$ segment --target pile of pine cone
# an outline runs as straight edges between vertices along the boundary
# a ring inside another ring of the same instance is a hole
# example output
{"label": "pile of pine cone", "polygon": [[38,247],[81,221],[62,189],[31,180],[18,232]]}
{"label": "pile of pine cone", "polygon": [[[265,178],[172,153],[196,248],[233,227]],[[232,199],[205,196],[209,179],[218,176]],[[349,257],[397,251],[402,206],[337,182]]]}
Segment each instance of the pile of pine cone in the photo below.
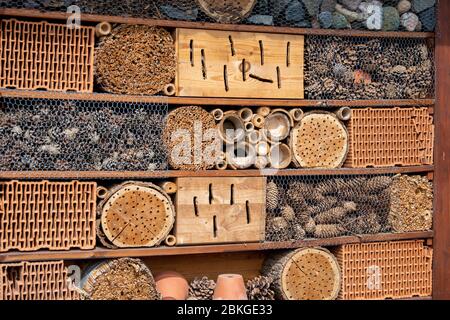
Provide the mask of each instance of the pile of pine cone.
{"label": "pile of pine cone", "polygon": [[[275,300],[275,294],[272,287],[273,280],[271,277],[263,276],[258,276],[254,278],[247,281],[246,286],[247,292],[247,296],[249,300]],[[214,280],[211,280],[207,277],[203,277],[194,279],[190,284],[189,291],[189,300],[212,300],[216,284]]]}
{"label": "pile of pine cone", "polygon": [[390,187],[392,183],[392,178],[388,176],[382,176],[366,177],[359,176],[353,177],[322,178],[319,182],[306,182],[296,179],[284,184],[282,178],[274,178],[268,182],[266,195],[267,199],[266,241],[277,241],[300,240],[306,238],[330,238],[344,235],[363,234],[371,234],[389,231],[388,217],[390,204]]}
{"label": "pile of pine cone", "polygon": [[30,170],[87,171],[146,171],[167,169],[166,149],[160,144],[166,107],[162,105],[158,105],[106,102],[67,101],[59,100],[17,99],[3,98],[3,107],[0,111],[0,142],[2,146],[0,153],[0,169],[5,171],[12,170],[26,171]]}
{"label": "pile of pine cone", "polygon": [[400,40],[390,39],[355,39],[331,37],[312,36],[306,38],[305,67],[305,96],[309,99],[418,99],[431,97],[434,84],[434,76],[433,57],[424,40],[418,39],[404,39]]}

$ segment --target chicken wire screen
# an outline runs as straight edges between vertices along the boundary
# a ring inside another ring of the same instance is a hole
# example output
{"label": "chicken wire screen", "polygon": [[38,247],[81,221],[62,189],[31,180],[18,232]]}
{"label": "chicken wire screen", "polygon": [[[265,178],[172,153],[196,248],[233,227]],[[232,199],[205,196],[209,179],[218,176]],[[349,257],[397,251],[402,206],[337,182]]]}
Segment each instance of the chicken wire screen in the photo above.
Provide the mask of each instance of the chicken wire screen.
{"label": "chicken wire screen", "polygon": [[0,7],[14,8],[37,9],[47,11],[65,11],[73,5],[77,6],[81,13],[137,17],[204,22],[236,23],[256,25],[267,25],[309,28],[340,29],[352,29],[394,31],[434,31],[436,22],[436,0],[414,0],[410,1],[400,0],[369,1],[355,0],[212,0],[158,0],[154,1],[142,0],[0,0]]}
{"label": "chicken wire screen", "polygon": [[280,176],[268,177],[266,199],[267,208],[265,241],[269,242],[292,241],[313,238],[329,238],[348,235],[373,234],[392,231],[389,222],[389,217],[391,197],[391,187],[393,180],[393,175],[340,175],[338,176]]}
{"label": "chicken wire screen", "polygon": [[432,98],[434,89],[434,53],[432,45],[425,39],[399,38],[360,38],[317,36],[307,36],[305,44],[305,98],[310,99],[343,99],[347,100],[362,99],[417,99]]}
{"label": "chicken wire screen", "polygon": [[168,104],[157,98],[153,103],[102,102],[96,101],[41,99],[25,98],[8,98],[2,97],[0,101],[0,171],[34,171],[39,170],[72,171],[147,171],[167,169],[166,151],[161,142],[164,120],[168,112]]}

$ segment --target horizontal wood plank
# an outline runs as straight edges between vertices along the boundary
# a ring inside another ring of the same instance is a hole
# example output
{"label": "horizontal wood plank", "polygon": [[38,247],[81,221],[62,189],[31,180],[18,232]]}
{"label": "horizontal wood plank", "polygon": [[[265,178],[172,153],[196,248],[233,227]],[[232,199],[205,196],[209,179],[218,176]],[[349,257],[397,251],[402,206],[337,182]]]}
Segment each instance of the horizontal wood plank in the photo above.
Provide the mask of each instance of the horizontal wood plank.
{"label": "horizontal wood plank", "polygon": [[[304,28],[282,27],[252,25],[236,24],[226,24],[169,20],[165,20],[148,18],[138,18],[90,14],[81,14],[81,19],[82,23],[93,23],[105,21],[112,23],[151,25],[172,28],[184,28],[235,31],[274,33],[313,35],[336,36],[369,37],[402,38],[434,38],[435,32],[415,32],[393,31],[386,32],[380,31],[356,30],[350,29],[346,30],[324,29]],[[71,14],[63,12],[47,12],[31,9],[25,9],[5,8],[0,10],[0,16],[24,17],[54,20],[66,20]]]}
{"label": "horizontal wood plank", "polygon": [[370,235],[348,236],[326,239],[315,239],[289,242],[267,243],[249,243],[218,245],[188,246],[167,247],[143,248],[112,249],[98,248],[91,250],[50,251],[45,250],[33,252],[12,252],[0,253],[0,262],[35,261],[66,260],[103,259],[108,258],[165,256],[222,253],[286,249],[290,249],[304,247],[327,246],[334,246],[355,243],[386,241],[417,239],[428,239],[433,237],[433,231],[426,231],[422,232],[396,233]]}
{"label": "horizontal wood plank", "polygon": [[177,97],[155,96],[121,95],[102,93],[84,93],[64,92],[34,91],[3,89],[0,92],[0,97],[21,98],[53,99],[68,100],[99,101],[127,102],[132,103],[166,103],[172,105],[192,105],[215,106],[221,106],[228,108],[235,106],[254,106],[291,107],[319,108],[348,106],[351,107],[388,107],[433,106],[435,99],[427,99],[365,100],[313,100],[291,99],[269,99],[235,98],[216,98],[194,97]]}
{"label": "horizontal wood plank", "polygon": [[60,180],[69,179],[138,179],[192,177],[250,177],[273,176],[306,176],[329,175],[349,175],[372,174],[387,174],[410,173],[426,173],[434,171],[434,166],[429,165],[425,166],[392,167],[370,168],[348,168],[326,169],[289,169],[277,170],[273,169],[259,170],[254,169],[246,170],[216,170],[194,171],[177,170],[155,171],[8,171],[0,172],[0,179],[56,179]]}

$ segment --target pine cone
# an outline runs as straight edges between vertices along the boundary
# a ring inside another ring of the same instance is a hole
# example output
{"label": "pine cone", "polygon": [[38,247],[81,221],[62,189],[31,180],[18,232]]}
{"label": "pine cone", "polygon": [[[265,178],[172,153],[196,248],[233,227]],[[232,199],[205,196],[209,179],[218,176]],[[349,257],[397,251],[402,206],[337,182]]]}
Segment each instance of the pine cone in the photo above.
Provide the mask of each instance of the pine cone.
{"label": "pine cone", "polygon": [[334,179],[328,179],[318,183],[315,188],[317,190],[321,193],[325,195],[336,191],[336,184]]}
{"label": "pine cone", "polygon": [[314,236],[316,238],[331,238],[340,236],[345,233],[345,229],[341,226],[337,224],[319,224],[321,225],[316,225]]}
{"label": "pine cone", "polygon": [[368,193],[377,193],[387,188],[391,185],[392,181],[392,178],[387,176],[375,176],[375,177],[368,179],[366,183],[366,187],[365,188]]}
{"label": "pine cone", "polygon": [[196,278],[190,283],[189,292],[189,297],[198,300],[212,300],[213,295],[214,291],[216,285],[214,280],[210,280],[206,277],[202,277],[201,279]]}
{"label": "pine cone", "polygon": [[266,197],[267,209],[272,210],[276,209],[278,207],[279,199],[279,193],[278,186],[272,181],[267,184],[266,191]]}
{"label": "pine cone", "polygon": [[346,215],[348,211],[345,208],[341,207],[336,207],[318,214],[314,218],[316,224],[328,224],[339,223],[342,218]]}
{"label": "pine cone", "polygon": [[281,214],[284,219],[288,222],[295,220],[296,216],[294,210],[289,206],[284,206],[281,211]]}
{"label": "pine cone", "polygon": [[259,276],[251,280],[248,280],[246,285],[248,300],[274,300],[275,294],[271,287],[273,280],[271,277],[263,276]]}
{"label": "pine cone", "polygon": [[316,230],[316,224],[313,218],[311,217],[310,217],[308,222],[305,224],[304,229],[308,235],[314,235],[314,234]]}
{"label": "pine cone", "polygon": [[304,239],[306,235],[306,231],[303,229],[301,225],[297,224],[293,226],[293,239],[291,240],[300,240]]}

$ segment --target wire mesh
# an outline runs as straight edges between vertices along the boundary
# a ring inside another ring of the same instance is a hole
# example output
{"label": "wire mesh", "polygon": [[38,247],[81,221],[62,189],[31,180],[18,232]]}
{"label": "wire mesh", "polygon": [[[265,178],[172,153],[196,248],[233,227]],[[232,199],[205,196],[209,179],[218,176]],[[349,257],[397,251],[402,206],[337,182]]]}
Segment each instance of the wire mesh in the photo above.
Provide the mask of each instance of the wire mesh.
{"label": "wire mesh", "polygon": [[266,229],[265,241],[274,242],[296,240],[311,238],[329,238],[348,235],[373,234],[392,231],[389,222],[389,218],[391,195],[392,175],[351,175],[325,176],[276,176],[268,178],[266,198],[267,204]]}
{"label": "wire mesh", "polygon": [[168,104],[158,99],[151,103],[129,103],[113,101],[57,100],[50,99],[10,98],[4,97],[0,101],[0,167],[0,171],[37,171],[41,170],[72,171],[147,171],[167,169],[166,149],[160,144],[164,123],[164,119],[168,112]]}
{"label": "wire mesh", "polygon": [[398,38],[373,39],[363,38],[312,36],[307,36],[305,44],[305,98],[312,99],[417,99],[429,98],[433,96],[434,82],[434,52],[425,39]]}
{"label": "wire mesh", "polygon": [[212,0],[158,0],[154,1],[140,0],[12,0],[0,0],[0,7],[34,9],[49,11],[65,11],[72,5],[77,5],[82,13],[138,17],[187,21],[237,23],[255,25],[267,25],[308,28],[378,30],[389,31],[434,31],[436,23],[436,1],[415,0],[411,1],[387,0],[379,1],[343,0],[231,0],[216,1]]}

